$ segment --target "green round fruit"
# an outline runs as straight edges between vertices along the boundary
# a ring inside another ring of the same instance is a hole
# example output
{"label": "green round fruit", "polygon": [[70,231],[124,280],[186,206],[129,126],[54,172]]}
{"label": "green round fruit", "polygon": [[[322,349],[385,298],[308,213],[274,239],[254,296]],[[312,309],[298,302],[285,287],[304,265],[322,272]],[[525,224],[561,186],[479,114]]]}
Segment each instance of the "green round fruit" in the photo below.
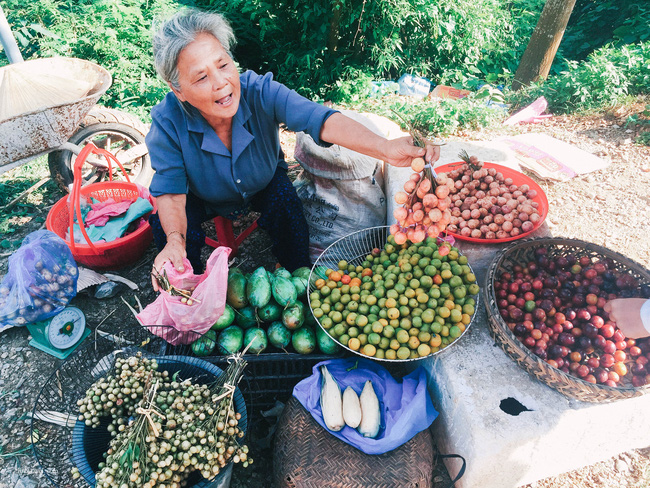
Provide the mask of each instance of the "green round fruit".
{"label": "green round fruit", "polygon": [[304,309],[304,305],[298,301],[288,307],[283,311],[282,316],[282,322],[288,329],[293,330],[299,329],[303,325],[305,316]]}
{"label": "green round fruit", "polygon": [[236,324],[240,326],[242,329],[246,329],[257,326],[258,320],[257,315],[254,308],[250,305],[238,310],[237,310],[235,314],[235,318]]}
{"label": "green round fruit", "polygon": [[206,333],[191,344],[192,351],[196,356],[200,357],[207,356],[213,352],[216,346],[217,334],[215,330],[209,329]]}
{"label": "green round fruit", "polygon": [[229,271],[227,286],[227,303],[236,309],[240,309],[248,305],[248,300],[246,294],[247,279],[244,276],[239,269],[235,268]]}
{"label": "green round fruit", "polygon": [[221,331],[217,340],[217,348],[220,353],[226,355],[234,354],[240,351],[242,347],[244,334],[241,328],[233,325]]}
{"label": "green round fruit", "polygon": [[224,311],[211,328],[216,331],[222,330],[226,328],[232,324],[235,318],[235,311],[231,306],[226,303],[225,306]]}
{"label": "green round fruit", "polygon": [[259,354],[266,349],[268,343],[266,334],[264,330],[257,327],[252,327],[254,328],[247,329],[244,336],[243,344],[245,348],[248,347],[248,352],[252,354]]}
{"label": "green round fruit", "polygon": [[291,279],[292,275],[289,271],[283,268],[279,268],[274,271],[273,275],[277,277],[277,276],[281,276],[287,279]]}
{"label": "green round fruit", "polygon": [[322,329],[319,326],[316,330],[316,336],[318,344],[319,350],[325,354],[337,354],[340,350],[340,346]]}
{"label": "green round fruit", "polygon": [[269,327],[267,333],[268,340],[271,345],[279,349],[285,349],[291,342],[292,333],[291,330],[287,329],[282,322],[278,321],[274,321]]}
{"label": "green round fruit", "polygon": [[310,354],[315,350],[316,346],[316,337],[312,329],[305,327],[294,332],[292,338],[292,346],[298,353],[303,354]]}
{"label": "green round fruit", "polygon": [[293,271],[292,276],[302,278],[308,281],[311,270],[309,267],[302,267]]}
{"label": "green round fruit", "polygon": [[297,298],[297,291],[290,278],[286,278],[283,276],[274,276],[271,284],[272,294],[276,302],[283,307],[285,307],[295,302]]}
{"label": "green round fruit", "polygon": [[257,314],[260,320],[264,322],[273,322],[279,320],[281,316],[282,312],[282,307],[272,298],[267,305],[263,307],[258,310]]}
{"label": "green round fruit", "polygon": [[246,285],[246,296],[250,305],[256,308],[260,308],[266,305],[270,300],[272,296],[271,282],[266,270],[262,267],[258,267],[250,276]]}
{"label": "green round fruit", "polygon": [[308,283],[307,279],[297,276],[291,277],[291,281],[294,286],[296,290],[298,299],[301,299],[305,297],[307,292],[308,287]]}

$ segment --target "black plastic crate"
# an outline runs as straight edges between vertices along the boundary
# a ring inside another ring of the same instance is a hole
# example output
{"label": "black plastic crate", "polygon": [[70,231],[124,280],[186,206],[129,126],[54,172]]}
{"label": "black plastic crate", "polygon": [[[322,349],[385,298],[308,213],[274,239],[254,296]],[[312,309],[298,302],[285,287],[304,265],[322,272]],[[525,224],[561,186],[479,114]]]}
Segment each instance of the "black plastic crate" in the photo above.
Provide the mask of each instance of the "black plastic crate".
{"label": "black plastic crate", "polygon": [[[285,404],[292,395],[295,385],[312,374],[313,367],[321,361],[342,357],[343,355],[310,354],[304,355],[293,353],[264,353],[257,355],[245,355],[244,357],[248,364],[239,385],[249,410],[257,419],[261,412],[270,409],[279,401]],[[202,358],[222,368],[227,367],[228,361],[227,356],[208,356]]]}

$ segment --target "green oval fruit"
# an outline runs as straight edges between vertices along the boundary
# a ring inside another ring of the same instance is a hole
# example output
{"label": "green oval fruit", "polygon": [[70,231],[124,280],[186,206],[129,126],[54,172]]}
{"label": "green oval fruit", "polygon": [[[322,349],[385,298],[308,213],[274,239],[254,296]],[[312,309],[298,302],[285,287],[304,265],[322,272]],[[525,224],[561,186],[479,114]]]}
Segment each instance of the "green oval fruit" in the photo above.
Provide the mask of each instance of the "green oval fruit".
{"label": "green oval fruit", "polygon": [[311,269],[308,267],[302,267],[293,271],[292,276],[295,277],[299,277],[308,280],[311,272]]}
{"label": "green oval fruit", "polygon": [[258,310],[257,314],[260,320],[264,322],[273,322],[279,320],[281,317],[283,308],[272,298],[267,305],[263,307]]}
{"label": "green oval fruit", "polygon": [[311,310],[305,309],[304,316],[304,320],[303,325],[306,326],[311,327],[315,329],[318,327],[318,322],[311,312]]}
{"label": "green oval fruit", "polygon": [[227,292],[227,303],[236,309],[240,309],[248,305],[248,301],[246,293],[247,279],[239,272],[230,271],[228,279]]}
{"label": "green oval fruit", "polygon": [[340,351],[340,347],[322,328],[318,327],[316,329],[316,335],[318,346],[321,352],[325,354],[335,354]]}
{"label": "green oval fruit", "polygon": [[259,354],[266,349],[268,343],[266,334],[264,330],[258,327],[254,327],[249,329],[245,333],[243,343],[244,348],[248,348],[247,352],[254,354]]}
{"label": "green oval fruit", "polygon": [[291,277],[291,281],[295,288],[297,293],[297,298],[300,299],[304,298],[306,295],[308,287],[308,281],[306,278],[298,277]]}
{"label": "green oval fruit", "polygon": [[275,270],[274,275],[275,276],[281,276],[287,279],[291,279],[292,276],[290,272],[284,268],[279,268]]}
{"label": "green oval fruit", "polygon": [[291,343],[291,339],[292,335],[291,330],[285,327],[283,323],[279,321],[274,321],[269,327],[267,333],[268,339],[271,345],[279,349],[285,349]]}
{"label": "green oval fruit", "polygon": [[197,356],[201,357],[210,355],[214,350],[216,346],[217,342],[217,335],[216,331],[209,329],[206,333],[191,344],[191,348],[193,353]]}
{"label": "green oval fruit", "polygon": [[240,351],[242,347],[244,334],[242,329],[234,325],[222,330],[217,340],[217,348],[220,353],[226,355],[234,354]]}
{"label": "green oval fruit", "polygon": [[283,307],[285,307],[295,302],[297,298],[297,291],[290,279],[282,276],[275,276],[272,283],[272,294],[277,303]]}
{"label": "green oval fruit", "polygon": [[282,322],[288,329],[293,330],[297,330],[303,325],[305,317],[304,306],[301,302],[297,301],[285,309],[282,314]]}
{"label": "green oval fruit", "polygon": [[223,314],[219,317],[215,323],[211,328],[217,331],[222,330],[226,328],[232,324],[235,318],[235,311],[230,305],[226,303]]}
{"label": "green oval fruit", "polygon": [[260,308],[266,305],[272,297],[271,284],[266,271],[263,267],[260,267],[253,272],[248,280],[246,287],[246,294],[249,304],[256,308]]}
{"label": "green oval fruit", "polygon": [[308,328],[303,328],[294,332],[292,338],[292,345],[295,350],[300,354],[310,354],[315,350],[316,346],[316,338],[314,333],[312,329]]}
{"label": "green oval fruit", "polygon": [[[315,286],[315,282],[319,279],[322,279],[327,280],[327,276],[325,272],[326,272],[327,268],[323,266],[319,266],[314,268],[313,273],[310,274],[311,278],[310,286]],[[308,278],[306,279],[309,279],[309,275]]]}
{"label": "green oval fruit", "polygon": [[240,326],[242,329],[246,329],[258,326],[258,319],[254,308],[250,305],[235,312],[235,318],[236,324]]}

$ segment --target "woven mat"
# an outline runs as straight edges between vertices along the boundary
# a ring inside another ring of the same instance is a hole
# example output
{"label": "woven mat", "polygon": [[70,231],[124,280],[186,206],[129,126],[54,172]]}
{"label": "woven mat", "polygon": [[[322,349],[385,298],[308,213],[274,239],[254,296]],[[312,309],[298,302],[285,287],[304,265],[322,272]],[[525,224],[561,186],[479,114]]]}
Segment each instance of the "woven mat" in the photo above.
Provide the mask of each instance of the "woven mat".
{"label": "woven mat", "polygon": [[274,450],[274,487],[280,488],[430,488],[432,484],[434,462],[433,439],[428,429],[421,432],[408,442],[393,451],[380,455],[368,455],[334,437],[319,425],[293,396],[287,404],[277,426]]}

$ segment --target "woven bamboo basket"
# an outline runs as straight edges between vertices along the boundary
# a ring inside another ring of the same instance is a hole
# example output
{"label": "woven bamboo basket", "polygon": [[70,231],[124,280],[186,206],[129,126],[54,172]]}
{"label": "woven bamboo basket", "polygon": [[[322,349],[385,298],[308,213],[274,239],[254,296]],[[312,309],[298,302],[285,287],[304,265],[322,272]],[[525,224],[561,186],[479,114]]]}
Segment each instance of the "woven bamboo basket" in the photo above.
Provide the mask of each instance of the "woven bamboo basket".
{"label": "woven bamboo basket", "polygon": [[604,403],[639,396],[650,391],[650,385],[639,387],[628,386],[614,387],[598,384],[593,384],[551,366],[533,353],[512,333],[499,313],[495,292],[494,283],[503,272],[510,272],[515,264],[523,265],[534,259],[535,249],[542,247],[546,248],[550,258],[571,254],[581,256],[588,255],[592,260],[607,258],[613,260],[616,270],[631,274],[642,284],[650,283],[650,272],[639,264],[621,254],[600,246],[580,240],[557,237],[525,240],[510,246],[499,253],[488,269],[484,288],[486,295],[485,299],[491,334],[497,343],[513,360],[533,377],[568,397],[587,402],[599,402]]}
{"label": "woven bamboo basket", "polygon": [[273,475],[275,488],[428,488],[432,486],[434,459],[433,441],[429,430],[425,429],[399,448],[381,455],[368,455],[349,445],[330,434],[318,424],[293,396],[286,406],[278,424],[274,448]]}

